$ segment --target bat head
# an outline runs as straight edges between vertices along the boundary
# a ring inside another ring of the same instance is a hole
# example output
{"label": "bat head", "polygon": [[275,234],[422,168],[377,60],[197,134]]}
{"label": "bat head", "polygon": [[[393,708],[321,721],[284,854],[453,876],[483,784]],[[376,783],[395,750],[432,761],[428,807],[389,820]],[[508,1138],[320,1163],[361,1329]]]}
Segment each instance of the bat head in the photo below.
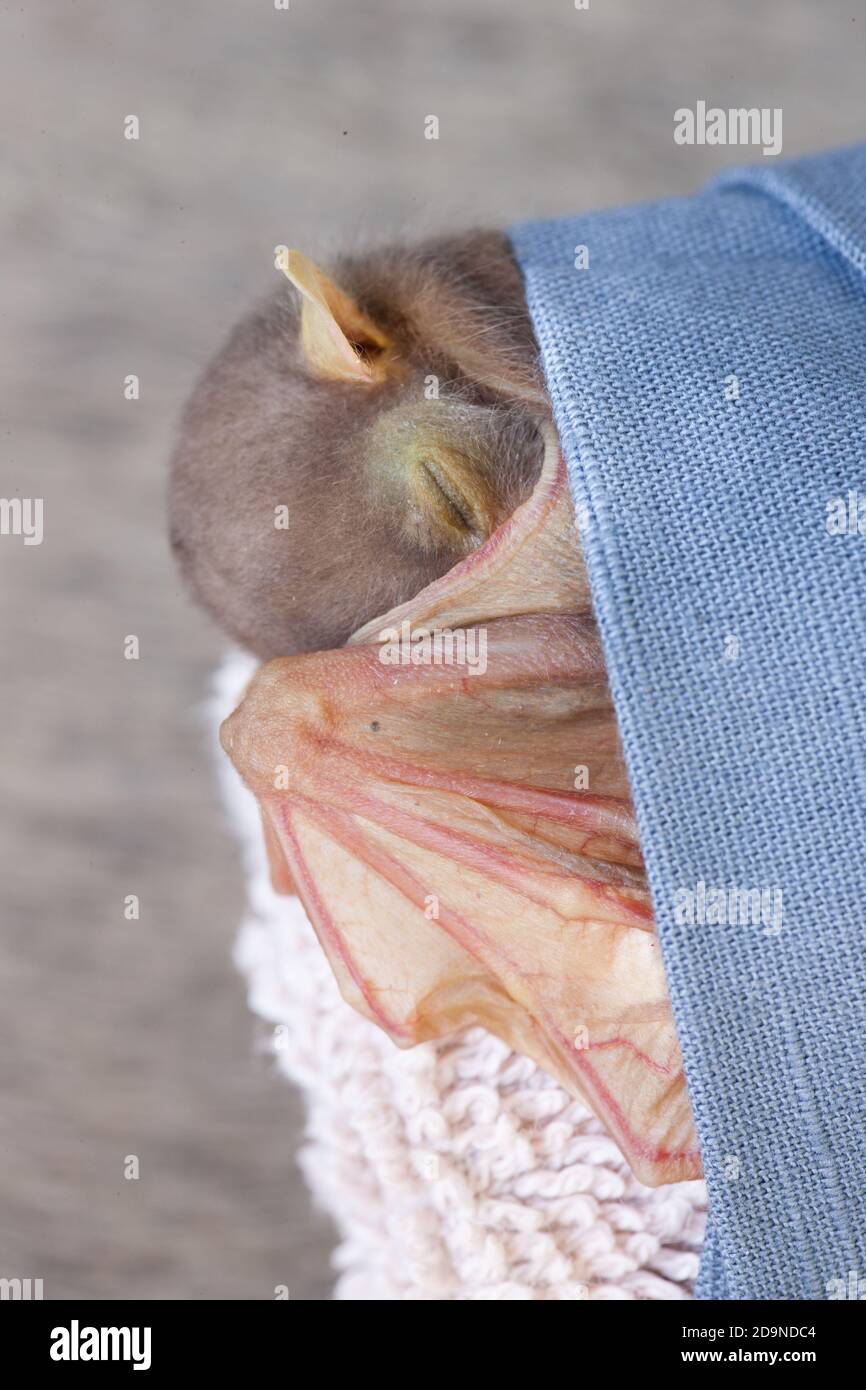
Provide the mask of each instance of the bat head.
{"label": "bat head", "polygon": [[544,403],[519,277],[503,238],[478,232],[409,250],[400,246],[341,261],[333,278],[299,252],[286,252],[280,265],[290,281],[241,322],[207,371],[186,408],[172,465],[170,511],[172,546],[197,597],[236,640],[263,658],[340,645],[362,621],[411,596],[479,547],[529,493],[539,473],[542,448],[536,419]]}

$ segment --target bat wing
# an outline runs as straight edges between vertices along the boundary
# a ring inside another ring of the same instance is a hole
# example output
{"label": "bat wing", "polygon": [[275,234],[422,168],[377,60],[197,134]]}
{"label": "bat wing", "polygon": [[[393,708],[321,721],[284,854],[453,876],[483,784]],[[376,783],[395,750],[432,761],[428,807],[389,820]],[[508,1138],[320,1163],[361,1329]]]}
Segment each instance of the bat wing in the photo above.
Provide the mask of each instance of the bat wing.
{"label": "bat wing", "polygon": [[[558,450],[550,447],[538,487],[523,508],[476,554],[410,602],[361,631],[346,648],[269,663],[255,678],[240,709],[224,724],[223,743],[260,801],[271,846],[287,864],[347,1000],[377,1022],[403,1047],[478,1023],[503,1037],[588,1102],[618,1142],[638,1177],[651,1184],[697,1176],[700,1164],[607,683]],[[462,660],[437,661],[433,634],[463,635]]]}

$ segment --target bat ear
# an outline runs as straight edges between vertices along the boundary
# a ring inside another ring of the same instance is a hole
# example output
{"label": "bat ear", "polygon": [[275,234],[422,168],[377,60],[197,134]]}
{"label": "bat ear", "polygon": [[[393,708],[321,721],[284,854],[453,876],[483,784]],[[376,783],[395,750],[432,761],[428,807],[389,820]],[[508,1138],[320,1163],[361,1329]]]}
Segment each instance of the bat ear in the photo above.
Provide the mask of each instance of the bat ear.
{"label": "bat ear", "polygon": [[330,380],[364,383],[377,383],[395,375],[397,368],[391,340],[358,306],[353,299],[335,284],[312,260],[296,250],[288,250],[279,266],[302,296],[301,325],[301,340],[308,367],[317,376]]}

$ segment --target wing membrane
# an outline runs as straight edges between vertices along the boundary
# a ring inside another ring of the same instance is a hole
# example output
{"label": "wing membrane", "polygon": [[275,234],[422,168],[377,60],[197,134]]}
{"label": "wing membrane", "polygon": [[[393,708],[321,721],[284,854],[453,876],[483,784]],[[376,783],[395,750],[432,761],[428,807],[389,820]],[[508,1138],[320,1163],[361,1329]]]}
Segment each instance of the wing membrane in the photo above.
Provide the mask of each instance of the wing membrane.
{"label": "wing membrane", "polygon": [[[256,675],[241,707],[223,726],[223,743],[260,801],[272,849],[289,870],[348,1001],[379,1023],[401,1047],[481,1023],[527,1054],[590,1104],[616,1138],[637,1175],[652,1184],[697,1176],[700,1164],[609,693],[561,459],[551,443],[534,495],[480,551],[411,601],[361,630],[344,649],[271,662]],[[484,636],[484,663],[434,662],[417,634],[470,631]],[[398,661],[382,659],[397,632],[403,638]]]}

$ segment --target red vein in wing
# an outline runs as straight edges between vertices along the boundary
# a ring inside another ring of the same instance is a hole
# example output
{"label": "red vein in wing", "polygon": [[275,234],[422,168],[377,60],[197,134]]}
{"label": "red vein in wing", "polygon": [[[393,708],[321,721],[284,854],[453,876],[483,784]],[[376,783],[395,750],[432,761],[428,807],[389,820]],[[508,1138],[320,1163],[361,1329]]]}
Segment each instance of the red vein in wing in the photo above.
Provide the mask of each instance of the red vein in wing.
{"label": "red vein in wing", "polygon": [[338,957],[375,1017],[388,1032],[408,1033],[404,1025],[393,1019],[381,1008],[375,992],[357,966],[317,889],[291,824],[291,811],[287,808],[281,808],[279,819],[280,827],[288,845],[284,844],[301,898],[312,921],[326,941],[332,953]]}

